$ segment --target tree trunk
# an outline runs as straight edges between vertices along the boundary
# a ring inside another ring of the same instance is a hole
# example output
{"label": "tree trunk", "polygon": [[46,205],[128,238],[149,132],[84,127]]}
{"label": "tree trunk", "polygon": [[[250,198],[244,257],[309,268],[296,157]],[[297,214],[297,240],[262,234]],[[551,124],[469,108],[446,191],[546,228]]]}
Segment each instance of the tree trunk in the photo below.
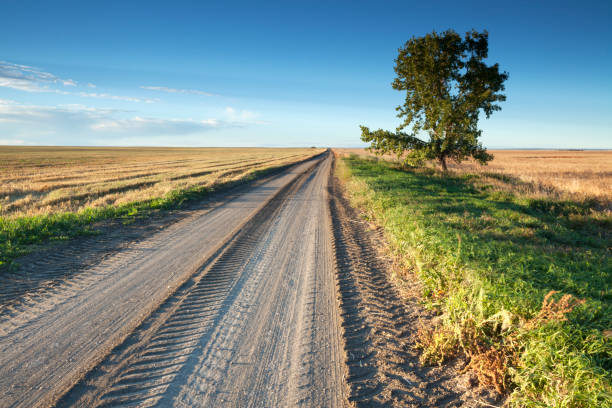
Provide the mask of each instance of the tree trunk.
{"label": "tree trunk", "polygon": [[446,160],[446,158],[447,157],[443,156],[439,158],[439,161],[443,171],[445,174],[448,170]]}

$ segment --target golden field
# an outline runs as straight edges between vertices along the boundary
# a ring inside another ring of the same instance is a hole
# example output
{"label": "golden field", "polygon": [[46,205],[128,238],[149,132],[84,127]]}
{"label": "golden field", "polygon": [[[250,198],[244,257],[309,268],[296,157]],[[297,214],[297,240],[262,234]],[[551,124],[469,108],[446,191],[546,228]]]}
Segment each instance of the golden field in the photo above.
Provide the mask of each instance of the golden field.
{"label": "golden field", "polygon": [[[511,189],[530,196],[564,199],[596,199],[608,206],[612,201],[612,151],[608,150],[587,151],[565,150],[490,150],[495,159],[485,166],[469,161],[458,164],[450,162],[448,167],[451,171],[459,173],[474,173],[482,175],[485,182],[503,190]],[[334,149],[341,154],[373,155],[364,149]],[[499,174],[512,176],[508,178],[498,178]],[[390,156],[385,158],[394,159]]]}
{"label": "golden field", "polygon": [[0,146],[0,217],[14,217],[80,210],[86,207],[114,205],[160,197],[172,191],[198,186],[205,187],[242,178],[255,171],[292,163],[322,152],[322,149],[302,148],[148,148],[28,147]]}

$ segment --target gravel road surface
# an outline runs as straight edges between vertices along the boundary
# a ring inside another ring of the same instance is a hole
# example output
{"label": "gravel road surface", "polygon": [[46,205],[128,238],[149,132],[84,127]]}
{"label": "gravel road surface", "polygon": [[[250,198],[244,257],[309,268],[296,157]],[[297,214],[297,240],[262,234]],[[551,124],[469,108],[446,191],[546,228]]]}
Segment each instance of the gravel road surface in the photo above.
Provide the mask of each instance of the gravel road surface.
{"label": "gravel road surface", "polygon": [[[69,388],[74,389],[58,403],[80,405],[79,398],[90,401],[87,405],[106,404],[116,395],[122,397],[117,400],[144,405],[155,402],[170,406],[209,406],[218,400],[225,405],[237,404],[247,396],[253,405],[295,405],[301,401],[329,406],[339,405],[342,400],[338,325],[333,284],[329,219],[325,195],[330,158],[306,162],[212,210],[195,214],[82,272],[42,295],[5,303],[0,310],[0,406],[19,406],[28,407],[53,405]],[[105,385],[102,394],[92,385],[85,394],[76,382],[83,383],[119,353],[123,353],[114,377],[101,379]],[[138,390],[123,386],[127,373],[132,373],[139,366],[148,394],[140,399],[129,400]],[[167,375],[154,370],[141,360],[155,354],[159,361],[170,358],[174,365]],[[136,341],[135,336],[144,332],[144,340]],[[326,350],[315,354],[314,347]]]}
{"label": "gravel road surface", "polygon": [[0,407],[343,407],[470,407],[499,405],[502,398],[485,389],[476,388],[461,358],[444,367],[421,367],[417,348],[418,324],[430,325],[434,316],[421,307],[418,279],[402,282],[390,278],[391,261],[384,250],[384,235],[367,222],[350,205],[338,180],[332,176],[333,157],[329,152],[248,187],[184,209],[166,219],[147,219],[142,226],[107,230],[111,233],[66,244],[54,253],[48,248],[25,258],[22,272],[8,272],[0,289]]}

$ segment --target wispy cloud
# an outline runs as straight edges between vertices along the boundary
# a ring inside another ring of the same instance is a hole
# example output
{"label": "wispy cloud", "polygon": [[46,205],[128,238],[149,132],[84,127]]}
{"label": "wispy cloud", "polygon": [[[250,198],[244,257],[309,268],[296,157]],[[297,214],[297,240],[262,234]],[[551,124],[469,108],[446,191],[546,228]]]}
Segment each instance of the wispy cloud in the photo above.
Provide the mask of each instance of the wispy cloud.
{"label": "wispy cloud", "polygon": [[16,146],[29,145],[33,145],[33,143],[32,142],[28,142],[24,140],[14,139],[0,139],[0,146],[3,145],[12,145]]}
{"label": "wispy cloud", "polygon": [[124,96],[108,94],[108,93],[83,92],[79,92],[78,95],[82,97],[95,98],[118,100],[131,102],[135,102],[152,103],[159,102],[159,99],[155,98],[144,98]]}
{"label": "wispy cloud", "polygon": [[226,127],[230,124],[213,119],[202,120],[198,121],[194,120],[170,119],[142,118],[137,116],[132,118],[115,120],[104,120],[93,124],[91,128],[96,131],[100,131],[125,134],[143,133],[149,135],[180,135],[197,133],[209,130],[223,126]]}
{"label": "wispy cloud", "polygon": [[219,95],[199,90],[193,89],[183,89],[171,88],[159,86],[140,86],[141,89],[164,92],[169,93],[182,94],[186,94],[206,96],[217,96]]}
{"label": "wispy cloud", "polygon": [[[71,95],[89,98],[97,98],[131,102],[150,103],[154,103],[160,100],[156,98],[146,98],[117,95],[107,93],[87,92],[72,92],[62,89],[61,86],[66,87],[78,87],[78,82],[72,79],[62,79],[51,73],[42,71],[37,68],[29,66],[0,61],[0,87],[5,87],[28,92],[46,92],[67,95]],[[89,88],[97,88],[92,82],[85,85]],[[58,90],[57,84],[61,85]]]}
{"label": "wispy cloud", "polygon": [[47,124],[49,129],[57,128],[55,129],[64,128],[69,129],[74,126],[76,128],[93,123],[115,113],[120,112],[116,110],[93,108],[80,105],[70,105],[48,106],[28,105],[9,100],[0,100],[0,123],[14,123],[27,128],[30,126],[42,125]]}
{"label": "wispy cloud", "polygon": [[50,87],[51,85],[59,83],[66,86],[76,86],[76,82],[70,79],[61,79],[50,73],[42,71],[37,68],[29,66],[10,63],[4,61],[0,61],[0,87],[4,87],[11,88],[28,92],[51,92],[64,93]]}
{"label": "wispy cloud", "polygon": [[264,121],[257,119],[260,115],[257,113],[252,111],[236,109],[228,106],[224,110],[227,120],[234,123],[253,124],[262,125],[269,124],[269,122]]}
{"label": "wispy cloud", "polygon": [[230,118],[238,120],[252,120],[254,119],[259,115],[255,113],[247,110],[236,110],[235,108],[231,107],[226,107],[225,112]]}

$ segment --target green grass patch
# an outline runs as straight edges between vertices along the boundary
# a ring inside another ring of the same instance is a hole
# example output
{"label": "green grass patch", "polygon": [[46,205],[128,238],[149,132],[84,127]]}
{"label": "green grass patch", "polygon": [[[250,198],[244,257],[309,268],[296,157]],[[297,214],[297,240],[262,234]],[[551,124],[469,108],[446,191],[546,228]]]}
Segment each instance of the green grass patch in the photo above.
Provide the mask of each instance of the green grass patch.
{"label": "green grass patch", "polygon": [[468,356],[481,381],[510,394],[509,402],[514,406],[545,407],[612,407],[612,267],[610,259],[612,223],[609,213],[597,211],[586,203],[535,200],[508,193],[476,188],[474,182],[478,175],[447,176],[425,169],[400,169],[390,163],[353,156],[338,162],[340,174],[346,180],[351,201],[385,229],[393,252],[408,269],[415,270],[424,284],[425,305],[441,312],[440,326],[424,329],[422,344],[424,362],[440,363],[460,353]]}
{"label": "green grass patch", "polygon": [[120,219],[126,224],[133,223],[136,219],[146,217],[157,211],[180,208],[185,202],[204,198],[212,192],[224,190],[240,184],[245,183],[283,169],[290,165],[284,165],[253,171],[238,180],[217,183],[210,186],[197,186],[186,189],[173,191],[162,197],[136,202],[132,202],[117,206],[109,206],[90,208],[77,212],[54,213],[45,215],[12,218],[8,217],[0,217],[0,272],[5,269],[18,267],[14,259],[30,252],[35,246],[48,241],[66,240],[79,236],[98,233],[93,226],[97,222],[110,219]]}

